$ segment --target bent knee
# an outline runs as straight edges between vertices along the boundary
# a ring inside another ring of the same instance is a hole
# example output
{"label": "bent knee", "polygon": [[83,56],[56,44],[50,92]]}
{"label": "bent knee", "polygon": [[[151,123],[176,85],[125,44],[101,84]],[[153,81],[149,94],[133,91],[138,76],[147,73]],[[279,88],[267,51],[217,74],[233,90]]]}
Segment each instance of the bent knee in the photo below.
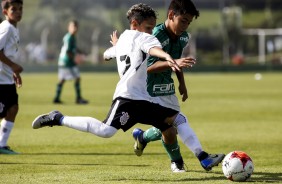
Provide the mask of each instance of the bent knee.
{"label": "bent knee", "polygon": [[110,138],[116,133],[110,132],[104,132],[103,137],[106,138]]}
{"label": "bent knee", "polygon": [[13,106],[9,108],[6,115],[6,119],[10,121],[14,121],[18,112],[19,108],[19,106],[17,105],[13,105]]}
{"label": "bent knee", "polygon": [[103,137],[105,138],[109,138],[113,136],[117,131],[117,129],[111,126],[105,124],[104,123],[102,128],[103,130]]}

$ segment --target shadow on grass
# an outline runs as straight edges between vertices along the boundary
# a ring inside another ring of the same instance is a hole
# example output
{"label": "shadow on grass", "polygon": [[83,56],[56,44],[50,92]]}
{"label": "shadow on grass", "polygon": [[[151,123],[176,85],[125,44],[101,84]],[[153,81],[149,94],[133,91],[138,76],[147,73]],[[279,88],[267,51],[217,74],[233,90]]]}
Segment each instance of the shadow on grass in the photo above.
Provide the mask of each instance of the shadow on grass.
{"label": "shadow on grass", "polygon": [[274,183],[282,183],[282,173],[278,173],[262,172],[254,172],[250,180],[248,181],[251,182],[257,182]]}
{"label": "shadow on grass", "polygon": [[[212,173],[217,175],[219,176],[214,176],[214,175],[206,177],[192,177],[190,176],[186,178],[177,179],[169,180],[166,178],[162,179],[158,178],[157,180],[151,179],[142,178],[142,182],[154,182],[158,181],[160,183],[171,183],[172,181],[174,182],[201,181],[221,181],[225,180],[229,183],[228,179],[227,179],[223,176],[222,172],[213,172],[212,170]],[[244,182],[251,183],[258,183],[256,182],[265,183],[282,183],[282,173],[277,173],[261,172],[257,172],[259,173],[254,173],[252,177],[248,180]],[[135,181],[140,181],[140,179],[126,179],[124,180]],[[199,173],[200,172],[205,172],[203,171],[187,171],[190,172],[195,172]],[[117,180],[113,180],[111,181],[115,181]]]}
{"label": "shadow on grass", "polygon": [[43,165],[58,166],[62,165],[75,166],[108,166],[106,165],[113,166],[117,166],[121,167],[119,166],[130,167],[150,167],[151,165],[140,164],[136,165],[120,164],[101,164],[85,163],[71,163],[73,164],[66,163],[68,164],[64,163],[20,163],[4,162],[0,162],[1,165]]}
{"label": "shadow on grass", "polygon": [[[209,177],[201,178],[202,177],[194,178],[190,178],[192,177],[187,178],[168,180],[167,178],[165,179],[146,179],[142,178],[142,182],[152,182],[165,183],[184,182],[191,181],[189,182],[194,181],[209,181],[207,180],[216,181],[216,180],[221,181],[225,179],[221,176],[220,178],[220,176],[216,177],[212,176],[213,177]],[[129,181],[140,181],[140,179],[129,179]],[[117,180],[113,180],[111,181],[116,181]],[[108,180],[110,181],[112,180]]]}
{"label": "shadow on grass", "polygon": [[[114,153],[22,153],[18,155],[72,155],[77,156],[82,155],[80,156],[89,155],[95,155],[95,156],[99,155],[104,156],[108,155],[112,156],[121,155],[132,155],[136,156],[135,155],[134,153],[116,153],[112,152]],[[157,155],[166,155],[166,153],[147,153],[143,155],[145,156],[149,156],[152,155],[150,156]]]}

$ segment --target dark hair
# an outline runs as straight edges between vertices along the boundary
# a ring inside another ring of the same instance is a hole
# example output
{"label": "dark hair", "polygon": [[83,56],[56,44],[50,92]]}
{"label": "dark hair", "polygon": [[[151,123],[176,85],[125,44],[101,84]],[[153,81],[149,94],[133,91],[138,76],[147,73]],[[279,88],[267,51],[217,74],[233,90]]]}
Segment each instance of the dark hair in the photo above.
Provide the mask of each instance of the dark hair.
{"label": "dark hair", "polygon": [[77,28],[79,25],[78,21],[74,19],[74,20],[69,21],[69,23],[73,23]]}
{"label": "dark hair", "polygon": [[145,20],[152,17],[157,18],[157,14],[156,11],[149,6],[145,4],[141,3],[133,5],[128,11],[127,14],[127,18],[131,24],[132,20],[136,20],[139,24],[143,22]]}
{"label": "dark hair", "polygon": [[172,10],[176,15],[180,15],[189,14],[193,16],[195,16],[195,18],[199,17],[199,12],[196,8],[194,4],[191,0],[172,0],[169,6],[168,11]]}
{"label": "dark hair", "polygon": [[16,3],[23,4],[23,0],[2,0],[1,5],[2,9],[8,9],[11,5],[12,3]]}

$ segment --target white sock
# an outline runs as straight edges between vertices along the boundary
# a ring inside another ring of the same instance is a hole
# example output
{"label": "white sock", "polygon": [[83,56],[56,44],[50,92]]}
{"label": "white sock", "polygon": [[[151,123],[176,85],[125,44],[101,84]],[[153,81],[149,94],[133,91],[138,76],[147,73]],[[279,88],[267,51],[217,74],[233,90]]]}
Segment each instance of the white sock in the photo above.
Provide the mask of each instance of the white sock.
{"label": "white sock", "polygon": [[198,156],[201,151],[202,151],[202,147],[195,133],[191,127],[189,125],[188,119],[181,113],[179,113],[176,118],[173,124],[177,129],[178,134],[184,144],[193,152],[195,156]]}
{"label": "white sock", "polygon": [[100,137],[107,138],[112,137],[117,131],[117,129],[102,122],[94,118],[90,117],[78,117],[64,116],[62,120],[61,121],[62,126],[64,126],[81,131],[91,133]]}
{"label": "white sock", "polygon": [[12,129],[14,125],[14,123],[10,121],[8,121],[4,119],[1,121],[0,134],[0,147],[2,147],[7,146],[7,142],[10,135]]}

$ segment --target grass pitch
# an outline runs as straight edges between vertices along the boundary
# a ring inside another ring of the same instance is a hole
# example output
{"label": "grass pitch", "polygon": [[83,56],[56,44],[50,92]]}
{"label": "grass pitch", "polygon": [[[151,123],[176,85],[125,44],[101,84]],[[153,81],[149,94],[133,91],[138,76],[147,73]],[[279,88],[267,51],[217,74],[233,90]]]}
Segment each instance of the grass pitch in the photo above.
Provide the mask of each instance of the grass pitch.
{"label": "grass pitch", "polygon": [[[63,90],[62,99],[65,105],[53,105],[52,100],[55,93],[55,87],[58,77],[54,74],[23,74],[23,87],[18,90],[20,102],[20,110],[13,131],[9,140],[9,145],[15,150],[22,153],[18,155],[0,155],[0,183],[6,184],[25,183],[104,183],[108,184],[115,183],[178,183],[221,184],[232,183],[222,175],[221,164],[210,172],[206,172],[202,169],[197,160],[188,149],[180,141],[181,151],[189,172],[174,174],[170,171],[170,162],[160,142],[150,143],[145,150],[144,155],[140,157],[135,156],[133,149],[133,139],[131,135],[132,129],[125,133],[119,131],[114,137],[107,139],[100,138],[90,134],[77,131],[63,127],[44,128],[36,130],[31,129],[31,123],[37,115],[56,109],[67,115],[80,116],[93,116],[101,120],[105,117],[111,104],[112,97],[118,77],[117,73],[108,73],[82,74],[82,95],[90,101],[90,105],[76,105],[74,91],[73,82],[67,82]],[[249,154],[253,160],[255,167],[254,173],[248,183],[282,183],[282,163],[281,159],[282,147],[282,73],[262,73],[262,80],[254,80],[254,73],[211,73],[209,74],[186,74],[186,81],[189,92],[189,100],[181,103],[182,111],[187,115],[191,125],[199,138],[204,149],[211,153],[228,153],[234,150],[242,150]],[[134,126],[145,129],[150,126],[140,125]]]}

